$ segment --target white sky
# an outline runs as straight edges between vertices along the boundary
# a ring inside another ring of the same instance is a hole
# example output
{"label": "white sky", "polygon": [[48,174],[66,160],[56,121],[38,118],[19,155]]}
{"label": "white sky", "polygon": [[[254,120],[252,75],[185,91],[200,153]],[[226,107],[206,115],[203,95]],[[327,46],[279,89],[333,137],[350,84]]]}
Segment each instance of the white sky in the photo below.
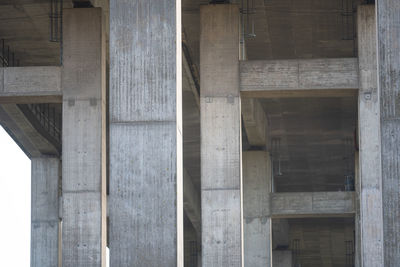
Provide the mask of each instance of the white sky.
{"label": "white sky", "polygon": [[2,266],[7,266],[30,267],[30,208],[31,196],[30,187],[31,167],[30,160],[0,125],[0,219],[0,257]]}

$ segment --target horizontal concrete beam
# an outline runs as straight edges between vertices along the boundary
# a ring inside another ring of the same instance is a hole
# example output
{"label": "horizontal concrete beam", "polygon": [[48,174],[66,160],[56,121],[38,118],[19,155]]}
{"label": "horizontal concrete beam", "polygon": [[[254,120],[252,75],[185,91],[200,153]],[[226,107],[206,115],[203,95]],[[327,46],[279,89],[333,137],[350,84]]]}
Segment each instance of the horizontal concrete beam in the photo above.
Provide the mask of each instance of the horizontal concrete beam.
{"label": "horizontal concrete beam", "polygon": [[4,104],[5,103],[21,104],[30,103],[62,103],[61,74],[61,67],[57,66],[42,66],[40,67],[10,67],[0,68],[0,103]]}
{"label": "horizontal concrete beam", "polygon": [[295,97],[350,96],[357,95],[358,83],[358,60],[355,58],[334,58],[330,59],[311,59],[289,60],[266,60],[240,61],[240,83],[241,93],[243,97]]}
{"label": "horizontal concrete beam", "polygon": [[270,194],[270,216],[276,218],[285,218],[308,217],[345,217],[352,216],[355,212],[355,196],[354,192],[303,192],[299,193],[274,193]]}

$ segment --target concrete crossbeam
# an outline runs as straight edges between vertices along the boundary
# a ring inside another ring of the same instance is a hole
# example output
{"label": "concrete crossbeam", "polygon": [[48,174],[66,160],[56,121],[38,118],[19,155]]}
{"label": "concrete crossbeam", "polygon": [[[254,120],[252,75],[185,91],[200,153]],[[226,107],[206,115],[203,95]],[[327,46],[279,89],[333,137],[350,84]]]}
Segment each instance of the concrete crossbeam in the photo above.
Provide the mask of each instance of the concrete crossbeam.
{"label": "concrete crossbeam", "polygon": [[240,89],[242,97],[294,97],[349,96],[353,96],[357,94],[358,84],[358,62],[356,58],[335,58],[331,59],[309,59],[287,60],[262,60],[240,61]]}
{"label": "concrete crossbeam", "polygon": [[344,217],[353,216],[355,212],[355,192],[302,192],[300,193],[274,193],[270,194],[270,216],[274,218],[285,218],[308,217]]}
{"label": "concrete crossbeam", "polygon": [[64,59],[62,73],[63,105],[62,150],[62,196],[63,200],[62,209],[62,265],[80,267],[86,266],[99,267],[105,265],[106,233],[106,129],[105,39],[102,21],[102,12],[100,8],[84,8],[80,9],[64,9],[63,30],[64,42],[63,46]]}
{"label": "concrete crossbeam", "polygon": [[0,103],[12,103],[16,104],[23,103],[62,103],[61,76],[61,67],[55,66],[46,66],[40,67],[10,67],[0,68]]}
{"label": "concrete crossbeam", "polygon": [[59,200],[60,162],[58,158],[52,157],[31,158],[31,185],[31,237],[31,267],[51,267],[58,266],[59,252]]}
{"label": "concrete crossbeam", "polygon": [[242,236],[241,191],[241,121],[239,83],[239,9],[237,5],[221,4],[219,5],[204,5],[200,7],[200,53],[201,93],[200,97],[201,117],[201,179],[202,223],[202,263],[204,267],[219,266],[228,266],[237,267],[242,266]]}

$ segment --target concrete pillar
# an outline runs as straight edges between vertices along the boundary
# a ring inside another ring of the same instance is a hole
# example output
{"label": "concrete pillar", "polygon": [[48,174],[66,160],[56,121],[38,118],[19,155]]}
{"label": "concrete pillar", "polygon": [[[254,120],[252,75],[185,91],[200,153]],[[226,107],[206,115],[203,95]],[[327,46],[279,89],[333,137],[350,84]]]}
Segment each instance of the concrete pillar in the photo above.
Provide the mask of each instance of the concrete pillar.
{"label": "concrete pillar", "polygon": [[267,152],[261,151],[247,151],[243,153],[243,197],[244,251],[244,267],[272,267],[272,234],[271,230],[272,224],[269,216],[271,184],[271,161],[270,156]]}
{"label": "concrete pillar", "polygon": [[60,163],[58,158],[54,157],[44,157],[42,158],[32,158],[31,161],[31,267],[53,267],[58,266],[59,250],[59,191]]}
{"label": "concrete pillar", "polygon": [[293,251],[289,250],[290,244],[290,235],[289,237],[290,228],[288,219],[273,219],[272,222],[272,257],[273,267],[292,267],[292,252]]}
{"label": "concrete pillar", "polygon": [[356,190],[355,199],[355,230],[354,228],[355,234],[354,239],[355,245],[355,260],[354,258],[355,267],[361,267],[361,245],[362,247],[361,240],[361,221],[360,212],[361,214],[360,205],[360,197],[361,187],[359,171],[360,170],[359,165],[359,152],[355,150],[355,192]]}
{"label": "concrete pillar", "polygon": [[204,267],[223,266],[242,266],[241,179],[241,121],[239,83],[239,9],[237,5],[220,4],[216,5],[205,5],[200,7],[200,56],[201,90],[200,100],[201,114],[201,185],[202,207],[202,263]]}
{"label": "concrete pillar", "polygon": [[63,107],[62,148],[62,196],[63,200],[62,217],[63,222],[62,233],[62,263],[63,267],[104,266],[105,262],[106,234],[106,192],[105,187],[106,177],[106,136],[105,113],[106,109],[105,88],[105,40],[102,25],[102,11],[98,8],[82,8],[64,10],[63,27],[63,66],[62,73]]}
{"label": "concrete pillar", "polygon": [[272,221],[272,241],[273,249],[280,249],[289,248],[290,246],[290,239],[289,234],[290,228],[288,219],[275,219],[273,220]]}
{"label": "concrete pillar", "polygon": [[359,96],[359,171],[358,175],[360,180],[359,186],[360,210],[359,218],[360,228],[361,258],[362,266],[383,266],[383,257],[382,191],[381,180],[382,176],[380,134],[379,128],[380,122],[380,114],[379,97],[377,84],[376,39],[375,9],[373,5],[365,5],[358,8],[358,42],[359,64],[359,86],[360,84]]}
{"label": "concrete pillar", "polygon": [[293,266],[292,257],[292,251],[290,250],[277,250],[273,251],[273,262],[272,266],[275,267],[291,267]]}
{"label": "concrete pillar", "polygon": [[400,19],[400,1],[396,0],[380,0],[375,2],[377,3],[378,67],[378,88],[380,103],[381,157],[382,167],[383,215],[384,266],[400,266],[400,196],[399,192],[400,186],[400,88],[400,84],[399,80],[400,70],[400,29],[399,25]]}
{"label": "concrete pillar", "polygon": [[110,225],[110,263],[112,267],[135,266],[183,266],[183,202],[182,159],[182,67],[181,44],[181,10],[180,1],[174,0],[153,1],[135,0],[110,0],[110,174],[110,203],[109,207]]}

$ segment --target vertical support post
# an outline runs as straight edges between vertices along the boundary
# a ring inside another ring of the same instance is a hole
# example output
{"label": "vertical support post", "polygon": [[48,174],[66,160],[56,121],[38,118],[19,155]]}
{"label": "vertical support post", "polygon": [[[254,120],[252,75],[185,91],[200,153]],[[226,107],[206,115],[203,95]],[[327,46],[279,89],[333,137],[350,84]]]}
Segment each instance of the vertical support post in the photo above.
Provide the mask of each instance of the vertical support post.
{"label": "vertical support post", "polygon": [[272,234],[271,229],[272,227],[270,215],[270,208],[271,176],[271,162],[269,154],[263,151],[248,151],[243,153],[243,196],[244,252],[244,267],[272,267]]}
{"label": "vertical support post", "polygon": [[380,113],[377,77],[376,46],[376,31],[375,8],[373,5],[363,5],[358,7],[358,42],[359,64],[359,82],[360,86],[359,95],[359,176],[360,220],[361,256],[362,266],[383,266],[383,256],[382,191],[381,179],[382,177],[380,136]]}
{"label": "vertical support post", "polygon": [[63,90],[62,169],[62,189],[63,207],[62,218],[63,222],[62,233],[62,260],[63,266],[85,267],[92,266],[105,266],[106,228],[106,136],[105,113],[106,109],[105,70],[105,41],[102,23],[102,12],[100,8],[82,8],[64,10],[63,36],[64,34],[63,53],[62,86]]}
{"label": "vertical support post", "polygon": [[361,217],[360,215],[361,211],[360,206],[361,208],[361,202],[360,198],[361,192],[361,187],[359,171],[360,171],[359,158],[359,152],[355,150],[355,189],[356,193],[355,198],[355,230],[354,228],[355,234],[354,238],[355,246],[355,250],[354,254],[355,258],[354,259],[355,267],[360,267],[362,266],[361,261],[361,245],[362,247],[361,240]]}
{"label": "vertical support post", "polygon": [[58,266],[59,248],[59,196],[58,192],[59,188],[60,164],[59,159],[55,157],[45,157],[41,158],[32,158],[31,161],[31,221],[31,267],[51,267]]}
{"label": "vertical support post", "polygon": [[377,13],[378,53],[378,89],[380,102],[381,158],[382,165],[383,219],[384,259],[383,266],[400,266],[400,226],[399,222],[400,212],[400,195],[399,191],[400,185],[400,96],[400,84],[399,80],[400,70],[400,29],[399,25],[400,21],[400,1],[396,0],[380,0],[376,2]]}
{"label": "vertical support post", "polygon": [[289,250],[290,244],[290,227],[288,219],[274,219],[272,222],[272,267],[292,267],[293,261],[292,250]]}
{"label": "vertical support post", "polygon": [[200,7],[200,26],[201,30],[200,43],[201,95],[200,99],[201,115],[201,184],[202,206],[202,264],[207,267],[218,266],[242,266],[242,247],[241,180],[241,119],[239,85],[239,9],[237,5],[219,4],[217,5],[205,5]]}
{"label": "vertical support post", "polygon": [[110,266],[155,266],[183,266],[183,227],[182,132],[182,74],[181,35],[181,0],[146,1],[140,0],[110,0],[110,7],[110,206]]}

